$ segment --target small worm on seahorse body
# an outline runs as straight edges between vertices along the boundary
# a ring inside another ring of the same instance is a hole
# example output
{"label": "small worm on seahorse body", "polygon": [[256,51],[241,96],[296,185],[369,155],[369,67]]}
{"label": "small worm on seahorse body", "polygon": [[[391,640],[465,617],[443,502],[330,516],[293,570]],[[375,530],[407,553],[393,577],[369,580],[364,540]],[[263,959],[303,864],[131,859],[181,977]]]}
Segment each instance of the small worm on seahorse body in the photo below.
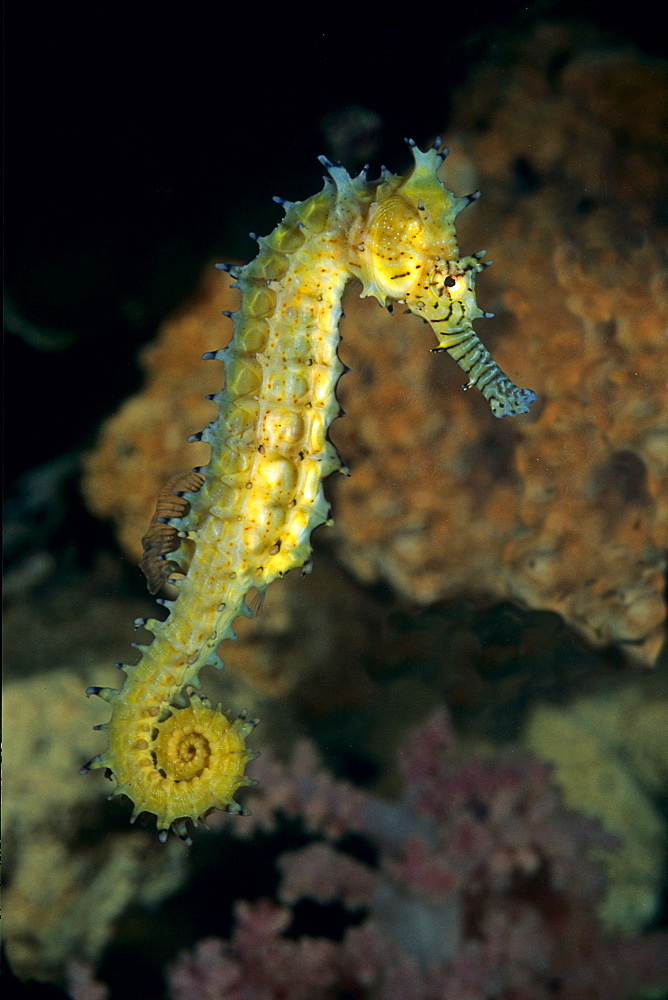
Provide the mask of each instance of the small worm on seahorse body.
{"label": "small worm on seahorse body", "polygon": [[251,588],[263,593],[270,582],[294,567],[311,565],[311,531],[331,518],[323,487],[323,478],[345,466],[327,435],[330,424],[340,414],[335,389],[344,367],[337,354],[342,293],[350,278],[360,279],[363,297],[371,296],[387,307],[398,301],[430,324],[438,340],[436,351],[448,351],[487,400],[495,417],[526,413],[536,397],[531,390],[518,388],[498,367],[473,331],[472,321],[486,315],[476,306],[475,277],[485,266],[482,252],[460,258],[456,239],[454,217],[479,196],[456,197],[441,184],[436,172],[447,154],[438,141],[424,153],[408,140],[415,164],[404,177],[383,170],[378,181],[349,176],[344,167],[320,158],[329,175],[321,192],[302,202],[283,202],[284,219],[269,236],[259,239],[259,254],[246,266],[218,265],[232,274],[241,293],[241,307],[233,314],[234,334],[227,348],[204,356],[225,362],[226,385],[214,398],[220,407],[218,417],[197,437],[211,445],[210,465],[171,479],[162,494],[145,539],[142,563],[152,594],[169,578],[179,590],[175,601],[161,600],[169,613],[167,619],[141,622],[155,636],[135,665],[122,665],[126,676],[121,688],[88,688],[113,706],[112,719],[98,728],[108,732],[109,747],[81,770],[105,768],[117,779],[114,794],[126,794],[134,803],[133,819],[143,812],[155,815],[162,840],[170,828],[189,843],[187,821],[202,822],[212,810],[244,811],[233,799],[238,787],[249,784],[245,766],[255,755],[245,744],[254,724],[243,714],[232,720],[197,693],[200,670],[208,664],[222,667],[217,651],[224,638],[234,638],[233,624],[238,615],[251,615],[245,598]]}

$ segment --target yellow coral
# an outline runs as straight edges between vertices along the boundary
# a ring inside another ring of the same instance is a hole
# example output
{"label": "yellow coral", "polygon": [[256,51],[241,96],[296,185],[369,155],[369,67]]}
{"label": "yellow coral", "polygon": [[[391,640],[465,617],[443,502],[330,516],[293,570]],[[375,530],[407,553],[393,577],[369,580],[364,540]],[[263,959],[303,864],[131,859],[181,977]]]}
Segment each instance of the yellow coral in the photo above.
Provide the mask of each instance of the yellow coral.
{"label": "yellow coral", "polygon": [[640,690],[630,688],[606,695],[578,699],[568,708],[540,705],[533,711],[526,727],[525,739],[529,749],[539,757],[554,763],[556,782],[562,789],[567,806],[600,819],[608,830],[619,837],[621,847],[606,857],[610,885],[599,914],[610,929],[627,933],[636,933],[647,925],[657,912],[665,863],[666,824],[653,801],[653,795],[668,791],[668,756],[666,740],[668,729],[668,702],[664,696],[658,701],[644,696]]}
{"label": "yellow coral", "polygon": [[96,962],[113,935],[115,921],[132,903],[154,904],[174,892],[185,878],[186,866],[182,850],[176,842],[155,853],[155,839],[146,832],[108,834],[101,840],[79,837],[80,828],[92,828],[99,809],[100,787],[82,780],[76,771],[89,742],[90,726],[103,715],[102,706],[82,698],[82,679],[71,671],[53,670],[43,675],[7,684],[4,693],[3,839],[7,861],[3,897],[3,940],[12,967],[20,976],[51,979],[60,975],[66,962],[74,958]]}

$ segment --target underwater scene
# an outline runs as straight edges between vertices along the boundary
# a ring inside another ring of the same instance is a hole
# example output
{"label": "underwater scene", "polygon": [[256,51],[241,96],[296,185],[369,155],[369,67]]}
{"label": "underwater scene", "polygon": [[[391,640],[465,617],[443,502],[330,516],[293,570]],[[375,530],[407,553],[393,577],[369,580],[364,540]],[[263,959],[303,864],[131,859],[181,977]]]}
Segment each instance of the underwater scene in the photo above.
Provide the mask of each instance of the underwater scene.
{"label": "underwater scene", "polygon": [[81,1000],[660,1000],[668,996],[668,651],[666,641],[668,510],[668,46],[658,31],[603,6],[548,2],[407,12],[283,11],[190,12],[49,10],[34,28],[29,10],[9,12],[6,191],[3,782],[3,995]]}

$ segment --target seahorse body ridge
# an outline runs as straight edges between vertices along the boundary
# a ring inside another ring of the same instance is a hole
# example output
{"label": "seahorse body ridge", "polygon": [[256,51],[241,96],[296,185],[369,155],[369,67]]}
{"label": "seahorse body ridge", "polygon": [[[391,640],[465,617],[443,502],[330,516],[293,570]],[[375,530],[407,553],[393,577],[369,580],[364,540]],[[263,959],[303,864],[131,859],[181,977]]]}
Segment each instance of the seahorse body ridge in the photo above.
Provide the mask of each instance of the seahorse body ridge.
{"label": "seahorse body ridge", "polygon": [[331,519],[322,480],[334,471],[347,471],[327,432],[340,411],[334,390],[344,367],[337,354],[342,293],[349,279],[359,278],[363,296],[373,296],[384,306],[398,300],[431,325],[439,342],[435,350],[450,352],[499,417],[527,412],[536,395],[517,387],[500,370],[473,331],[472,322],[483,315],[475,299],[475,277],[485,266],[482,253],[460,258],[454,226],[454,217],[478,195],[456,198],[436,177],[444,156],[439,142],[424,153],[410,140],[415,165],[404,177],[383,171],[378,181],[368,181],[364,171],[355,177],[321,157],[329,175],[321,192],[302,202],[282,203],[284,218],[269,236],[258,238],[259,254],[246,266],[223,265],[241,291],[241,306],[232,316],[235,331],[228,346],[203,357],[225,362],[225,387],[213,397],[219,407],[218,417],[195,437],[211,445],[210,464],[171,480],[159,498],[156,515],[144,540],[143,567],[153,594],[168,578],[179,588],[176,601],[160,600],[169,617],[139,622],[154,635],[150,645],[141,646],[137,665],[123,665],[126,676],[121,688],[89,688],[112,706],[108,748],[82,769],[105,768],[117,779],[114,794],[126,794],[134,803],[133,818],[143,811],[154,814],[163,838],[170,827],[187,841],[187,819],[199,823],[214,809],[241,811],[233,796],[239,787],[249,783],[244,767],[255,755],[245,744],[254,724],[243,714],[233,721],[199,694],[199,673],[206,664],[222,666],[217,651],[222,640],[235,637],[232,625],[239,615],[251,615],[245,597],[252,588],[262,593],[271,581],[294,567],[310,567],[312,530]]}

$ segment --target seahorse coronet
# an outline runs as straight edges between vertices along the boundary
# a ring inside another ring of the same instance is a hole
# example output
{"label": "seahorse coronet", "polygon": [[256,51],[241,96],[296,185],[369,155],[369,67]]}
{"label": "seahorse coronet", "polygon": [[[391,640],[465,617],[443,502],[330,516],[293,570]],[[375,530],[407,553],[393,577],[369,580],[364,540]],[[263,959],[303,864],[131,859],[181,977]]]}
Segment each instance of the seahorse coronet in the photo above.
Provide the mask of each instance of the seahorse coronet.
{"label": "seahorse coronet", "polygon": [[337,354],[343,289],[352,277],[361,280],[363,296],[374,296],[383,306],[399,300],[433,327],[440,351],[448,351],[486,397],[496,417],[527,412],[535,394],[517,387],[498,367],[473,332],[472,321],[485,315],[476,304],[475,277],[484,267],[482,253],[460,258],[453,220],[476,196],[457,198],[436,176],[445,156],[439,141],[424,152],[408,139],[414,162],[408,174],[397,177],[384,168],[378,181],[368,181],[365,170],[352,178],[342,166],[320,157],[328,175],[321,191],[303,202],[282,202],[284,218],[267,237],[258,237],[258,255],[246,265],[219,265],[242,291],[239,309],[229,314],[235,330],[227,347],[203,356],[225,364],[225,387],[211,397],[219,406],[218,417],[193,438],[211,446],[210,464],[173,477],[163,491],[145,539],[142,566],[153,594],[170,580],[178,596],[160,602],[167,611],[166,620],[139,619],[136,624],[154,634],[150,645],[135,645],[141,655],[136,665],[122,667],[126,676],[120,688],[89,688],[112,706],[112,717],[104,726],[110,745],[82,770],[105,768],[116,778],[115,794],[126,794],[134,804],[133,818],[144,812],[154,814],[162,840],[169,828],[187,841],[189,820],[197,825],[213,810],[244,811],[233,798],[238,788],[251,783],[244,770],[256,754],[245,745],[254,724],[242,714],[233,720],[198,694],[200,670],[207,665],[223,666],[217,650],[223,640],[236,638],[232,625],[239,615],[253,615],[245,599],[251,588],[262,595],[271,581],[298,566],[308,573],[312,561],[311,534],[318,526],[332,521],[322,482],[332,471],[348,472],[327,432],[341,412],[334,390],[345,369]]}

